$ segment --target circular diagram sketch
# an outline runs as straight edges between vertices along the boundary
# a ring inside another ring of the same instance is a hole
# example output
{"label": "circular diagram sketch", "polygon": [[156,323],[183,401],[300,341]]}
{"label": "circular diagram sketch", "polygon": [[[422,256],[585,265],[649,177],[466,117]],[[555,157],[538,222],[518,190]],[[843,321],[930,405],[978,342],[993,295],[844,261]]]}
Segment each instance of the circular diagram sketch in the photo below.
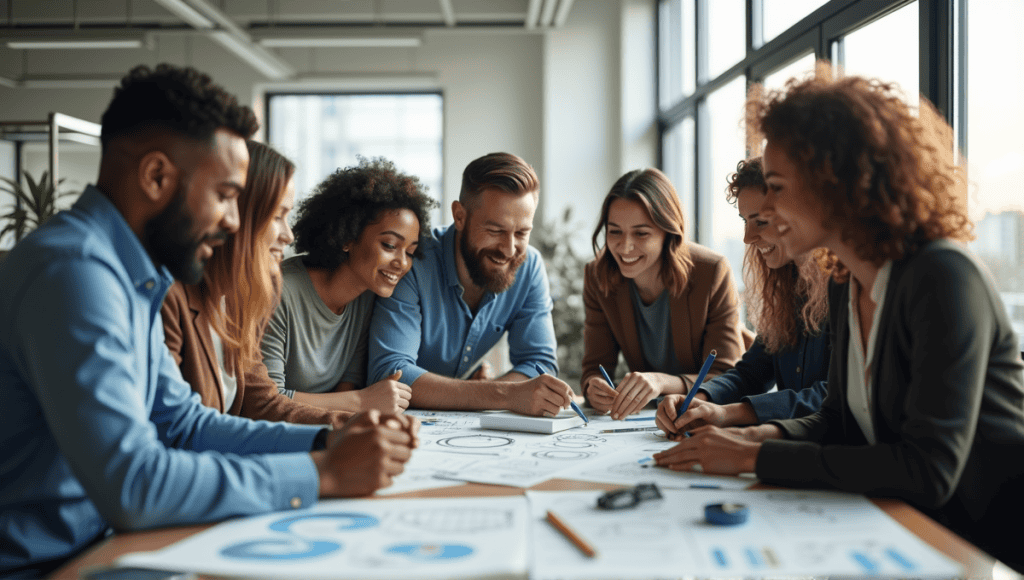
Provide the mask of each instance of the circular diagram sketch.
{"label": "circular diagram sketch", "polygon": [[342,548],[340,543],[326,541],[308,541],[297,538],[270,538],[268,539],[254,540],[243,542],[229,546],[221,550],[221,555],[228,558],[251,560],[274,561],[292,560],[317,557],[334,552]]}
{"label": "circular diagram sketch", "polygon": [[468,556],[474,552],[473,548],[465,545],[451,544],[399,544],[388,547],[385,551],[390,554],[397,554],[405,556],[413,560],[426,561],[451,560]]}
{"label": "circular diagram sketch", "polygon": [[606,439],[592,435],[586,434],[563,434],[555,437],[548,445],[561,448],[580,449],[595,447],[599,444],[606,442]]}
{"label": "circular diagram sketch", "polygon": [[594,456],[595,452],[586,451],[582,451],[566,449],[567,450],[548,450],[535,452],[532,456],[543,459],[568,460],[576,460],[585,459]]}
{"label": "circular diagram sketch", "polygon": [[461,435],[444,438],[437,441],[437,445],[445,447],[463,449],[481,449],[502,447],[512,445],[515,441],[508,437],[488,435]]}
{"label": "circular diagram sketch", "polygon": [[336,531],[343,531],[377,527],[381,522],[375,517],[367,514],[348,512],[325,512],[299,515],[283,518],[268,525],[270,530],[281,532],[289,532],[315,536]]}
{"label": "circular diagram sketch", "polygon": [[469,533],[505,529],[511,526],[513,518],[512,512],[498,509],[474,508],[460,508],[458,509],[430,509],[410,511],[401,514],[398,519],[400,523],[415,529],[441,533]]}

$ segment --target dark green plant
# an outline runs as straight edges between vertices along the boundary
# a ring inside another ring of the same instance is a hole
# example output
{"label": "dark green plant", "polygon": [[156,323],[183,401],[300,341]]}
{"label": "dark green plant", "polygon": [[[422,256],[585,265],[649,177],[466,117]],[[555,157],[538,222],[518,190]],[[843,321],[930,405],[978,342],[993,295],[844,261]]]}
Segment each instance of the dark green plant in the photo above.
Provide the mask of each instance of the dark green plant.
{"label": "dark green plant", "polygon": [[[57,201],[61,198],[72,194],[68,192],[58,192],[48,174],[45,170],[36,182],[28,172],[23,172],[27,187],[16,181],[5,178],[0,178],[7,186],[0,186],[0,189],[14,196],[16,201],[8,213],[0,216],[0,220],[8,222],[0,232],[0,239],[9,232],[13,233],[15,243],[21,240],[27,233],[43,224],[58,211]],[[62,184],[64,180],[60,180],[57,185]]]}
{"label": "dark green plant", "polygon": [[545,222],[544,227],[535,229],[531,235],[531,242],[540,252],[544,259],[553,301],[553,323],[558,346],[557,351],[560,374],[564,377],[579,377],[582,367],[583,349],[583,332],[585,312],[582,297],[585,266],[590,258],[579,255],[574,248],[574,242],[580,230],[572,221],[572,207],[567,207],[559,220]]}

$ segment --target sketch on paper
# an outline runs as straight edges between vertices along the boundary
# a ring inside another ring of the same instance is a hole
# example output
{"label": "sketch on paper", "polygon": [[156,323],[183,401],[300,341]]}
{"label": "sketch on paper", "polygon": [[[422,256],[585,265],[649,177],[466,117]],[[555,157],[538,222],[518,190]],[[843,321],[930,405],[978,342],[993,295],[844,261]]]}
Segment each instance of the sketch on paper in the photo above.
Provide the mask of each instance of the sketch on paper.
{"label": "sketch on paper", "polygon": [[[663,500],[641,503],[634,509],[609,511],[597,509],[595,505],[600,492],[527,492],[532,507],[534,560],[532,579],[635,579],[686,576],[780,577],[787,576],[810,576],[957,577],[963,574],[959,566],[920,540],[862,496],[825,491],[705,490],[663,490]],[[703,521],[703,506],[712,503],[744,503],[752,515],[746,523],[736,526],[712,526]],[[542,521],[549,509],[557,512],[570,526],[582,533],[600,554],[595,559],[586,558]],[[776,525],[774,515],[786,509],[804,525]],[[835,515],[833,519],[817,517],[824,511]]]}
{"label": "sketch on paper", "polygon": [[497,576],[522,576],[526,570],[528,512],[526,499],[520,496],[490,498],[396,499],[385,502],[362,500],[328,500],[309,510],[284,514],[280,513],[225,522],[157,552],[129,554],[119,560],[118,565],[185,571],[208,575],[261,578],[342,578],[398,579]]}

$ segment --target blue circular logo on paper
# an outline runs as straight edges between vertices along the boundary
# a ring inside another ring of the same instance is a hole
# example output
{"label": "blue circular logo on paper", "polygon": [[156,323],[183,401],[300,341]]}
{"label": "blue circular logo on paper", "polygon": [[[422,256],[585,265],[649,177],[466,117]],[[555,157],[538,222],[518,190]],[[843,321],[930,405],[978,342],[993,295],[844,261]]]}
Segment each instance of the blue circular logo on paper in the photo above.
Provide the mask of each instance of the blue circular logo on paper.
{"label": "blue circular logo on paper", "polygon": [[461,558],[469,555],[473,553],[474,549],[468,546],[451,544],[399,544],[388,547],[386,553],[403,555],[411,559],[421,561],[448,560]]}
{"label": "blue circular logo on paper", "polygon": [[279,539],[275,538],[249,541],[232,545],[221,550],[221,555],[230,558],[250,560],[275,561],[292,560],[317,557],[334,552],[341,549],[341,544],[328,541],[308,541],[296,538],[292,539]]}
{"label": "blue circular logo on paper", "polygon": [[288,517],[269,524],[270,531],[288,532],[297,524],[312,521],[332,521],[337,525],[336,529],[340,531],[377,527],[381,523],[377,518],[367,514],[339,512],[335,513],[313,513]]}

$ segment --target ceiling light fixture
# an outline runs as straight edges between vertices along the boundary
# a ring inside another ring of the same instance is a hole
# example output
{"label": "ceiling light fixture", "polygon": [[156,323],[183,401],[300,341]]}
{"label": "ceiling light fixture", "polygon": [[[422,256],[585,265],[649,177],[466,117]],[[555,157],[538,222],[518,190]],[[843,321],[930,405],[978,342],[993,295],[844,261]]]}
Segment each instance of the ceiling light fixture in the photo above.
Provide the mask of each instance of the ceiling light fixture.
{"label": "ceiling light fixture", "polygon": [[268,37],[258,40],[259,44],[268,48],[355,48],[418,47],[422,45],[422,38],[417,36],[365,36],[353,37]]}
{"label": "ceiling light fixture", "polygon": [[202,14],[183,0],[153,0],[158,4],[162,6],[180,19],[196,29],[213,29],[215,26],[213,21]]}
{"label": "ceiling light fixture", "polygon": [[8,40],[6,44],[8,48],[22,50],[45,49],[135,49],[142,48],[144,42],[139,39],[51,39],[47,40]]}
{"label": "ceiling light fixture", "polygon": [[293,72],[291,68],[274,55],[249,41],[242,39],[227,31],[215,31],[208,34],[210,38],[245,62],[271,79],[284,79],[292,76]]}

